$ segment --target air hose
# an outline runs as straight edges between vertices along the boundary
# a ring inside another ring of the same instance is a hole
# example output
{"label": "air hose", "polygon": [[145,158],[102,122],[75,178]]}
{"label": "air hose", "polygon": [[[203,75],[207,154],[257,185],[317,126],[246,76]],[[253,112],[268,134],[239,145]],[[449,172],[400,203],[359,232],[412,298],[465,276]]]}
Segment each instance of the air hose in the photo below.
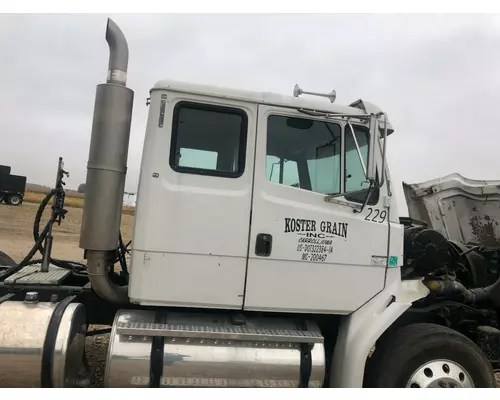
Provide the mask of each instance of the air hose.
{"label": "air hose", "polygon": [[[49,202],[52,198],[57,193],[57,189],[52,189],[44,198],[41,202],[35,217],[33,228],[33,236],[36,244],[42,235],[39,232],[40,222],[44,211]],[[50,258],[50,263],[61,268],[70,269],[77,275],[86,275],[86,265],[76,262],[71,261],[61,260]],[[43,246],[43,239],[39,246],[38,250],[41,254],[43,256],[45,252],[45,248]],[[30,264],[35,264],[41,262],[41,260],[30,261]],[[49,228],[50,220],[46,226],[44,230]],[[57,219],[57,216],[54,218]]]}
{"label": "air hose", "polygon": [[[45,226],[42,232],[40,232],[40,223],[44,211],[53,196],[57,193],[57,189],[52,189],[44,198],[40,204],[34,219],[33,230],[33,235],[35,242],[32,248],[29,252],[19,264],[10,266],[5,270],[0,272],[0,279],[3,279],[17,272],[25,266],[42,263],[42,259],[31,260],[38,251],[43,256],[45,252],[43,244],[52,224],[56,221],[59,215],[53,214]],[[73,274],[79,276],[87,276],[85,264],[72,261],[55,259],[51,257],[49,262],[58,267],[72,270]],[[115,263],[119,262],[124,276],[128,276],[128,271],[126,259],[126,255],[130,253],[129,246],[131,242],[125,245],[120,231],[119,240],[119,245],[117,251],[117,257]]]}

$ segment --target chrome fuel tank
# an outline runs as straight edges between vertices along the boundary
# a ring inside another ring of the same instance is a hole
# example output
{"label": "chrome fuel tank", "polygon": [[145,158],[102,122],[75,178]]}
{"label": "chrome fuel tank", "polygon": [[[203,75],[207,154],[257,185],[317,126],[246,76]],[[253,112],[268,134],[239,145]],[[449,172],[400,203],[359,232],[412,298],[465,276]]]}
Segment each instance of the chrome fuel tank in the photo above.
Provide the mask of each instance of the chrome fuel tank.
{"label": "chrome fuel tank", "polygon": [[62,313],[62,319],[55,318],[51,319],[58,303],[38,302],[36,293],[28,293],[26,302],[16,301],[6,301],[0,304],[0,388],[33,388],[47,386],[42,382],[48,380],[53,387],[73,387],[78,386],[78,375],[82,360],[85,342],[86,324],[85,310],[82,304],[70,303]]}
{"label": "chrome fuel tank", "polygon": [[105,387],[112,387],[321,387],[324,379],[325,365],[323,338],[315,325],[308,323],[307,331],[299,330],[291,321],[275,319],[246,319],[244,325],[236,325],[224,316],[200,314],[169,314],[161,315],[157,312],[140,310],[120,310],[116,316],[110,338],[105,375]]}

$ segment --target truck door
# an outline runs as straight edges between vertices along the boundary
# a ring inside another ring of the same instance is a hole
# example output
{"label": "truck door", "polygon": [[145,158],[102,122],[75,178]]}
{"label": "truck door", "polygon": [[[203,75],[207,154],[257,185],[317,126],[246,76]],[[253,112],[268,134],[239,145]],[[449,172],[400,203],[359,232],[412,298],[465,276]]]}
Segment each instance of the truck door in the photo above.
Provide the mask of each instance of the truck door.
{"label": "truck door", "polygon": [[[351,196],[347,193],[362,190],[365,178],[356,143],[367,166],[369,128],[353,125],[356,141],[345,123],[311,116],[279,107],[259,106],[251,225],[244,309],[249,310],[331,313],[347,314],[355,310],[384,288],[385,271],[388,242],[388,224],[387,211],[382,205],[383,197],[382,189],[373,193],[368,204],[360,214],[353,209],[363,203],[367,192],[362,192]],[[326,195],[343,194],[336,204],[325,201]]]}
{"label": "truck door", "polygon": [[132,301],[145,305],[153,305],[242,309],[247,261],[257,107],[255,104],[212,97],[174,92],[152,91],[151,106],[142,162],[134,232],[129,294]]}

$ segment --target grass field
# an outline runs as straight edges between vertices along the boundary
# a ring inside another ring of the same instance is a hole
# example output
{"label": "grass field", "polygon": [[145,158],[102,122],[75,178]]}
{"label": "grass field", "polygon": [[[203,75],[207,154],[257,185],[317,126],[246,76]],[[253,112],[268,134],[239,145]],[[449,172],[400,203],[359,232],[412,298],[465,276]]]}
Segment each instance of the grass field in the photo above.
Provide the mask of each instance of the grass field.
{"label": "grass field", "polygon": [[[65,206],[69,207],[78,208],[83,208],[84,202],[84,194],[78,193],[72,191],[66,193],[65,202]],[[45,196],[47,192],[36,191],[25,191],[24,202],[40,204]],[[129,215],[134,215],[135,208],[128,206],[123,206],[122,213]]]}

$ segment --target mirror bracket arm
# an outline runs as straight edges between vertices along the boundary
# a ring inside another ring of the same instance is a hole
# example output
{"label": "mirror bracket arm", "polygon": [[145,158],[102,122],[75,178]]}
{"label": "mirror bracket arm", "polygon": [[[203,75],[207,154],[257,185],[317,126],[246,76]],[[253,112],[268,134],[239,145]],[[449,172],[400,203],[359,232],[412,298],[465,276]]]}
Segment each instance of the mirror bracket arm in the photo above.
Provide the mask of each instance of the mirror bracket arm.
{"label": "mirror bracket arm", "polygon": [[369,188],[368,186],[367,194],[363,203],[360,209],[353,209],[353,212],[356,213],[361,213],[365,208],[367,204],[376,185],[373,181],[370,181]]}

